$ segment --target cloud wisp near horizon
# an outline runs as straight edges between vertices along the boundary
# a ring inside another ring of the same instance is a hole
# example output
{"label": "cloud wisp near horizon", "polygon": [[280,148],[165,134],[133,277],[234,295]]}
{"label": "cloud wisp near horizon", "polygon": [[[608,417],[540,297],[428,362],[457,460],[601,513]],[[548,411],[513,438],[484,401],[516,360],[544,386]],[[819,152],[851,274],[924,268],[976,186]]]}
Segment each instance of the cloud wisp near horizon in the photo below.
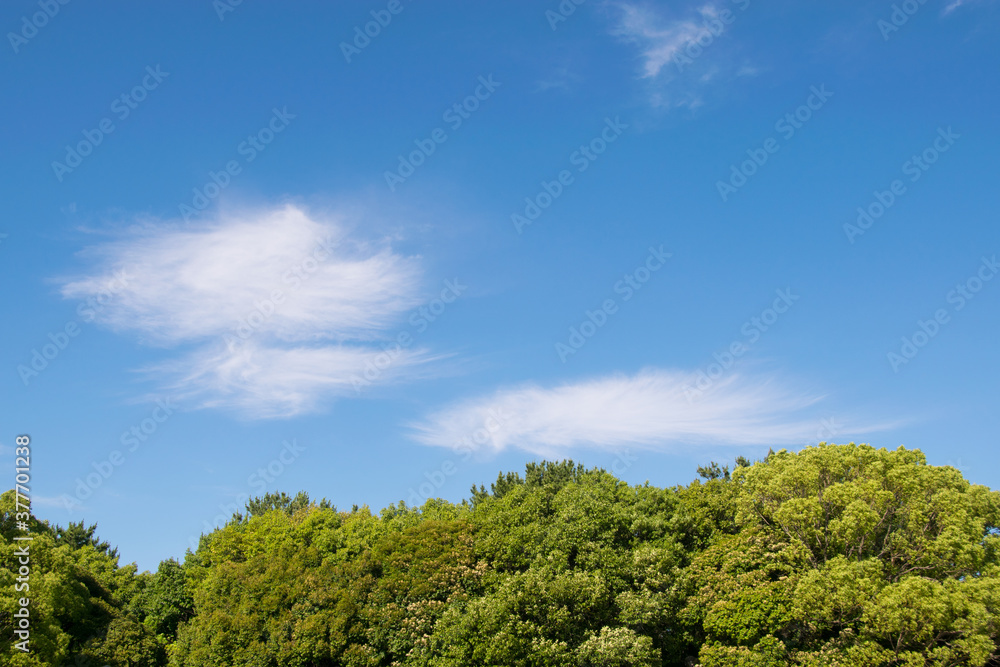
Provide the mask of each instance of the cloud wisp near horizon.
{"label": "cloud wisp near horizon", "polygon": [[[734,373],[716,383],[711,389],[692,400],[691,387],[698,382],[698,373],[649,367],[633,375],[617,374],[548,387],[531,384],[500,390],[493,394],[457,402],[411,425],[411,438],[431,447],[470,448],[492,454],[513,448],[542,456],[560,456],[575,446],[613,450],[628,446],[662,451],[687,446],[720,445],[804,444],[814,437],[821,417],[805,412],[825,397],[798,392],[772,377],[754,377]],[[857,435],[889,429],[899,424],[867,424],[846,422],[841,431]]]}

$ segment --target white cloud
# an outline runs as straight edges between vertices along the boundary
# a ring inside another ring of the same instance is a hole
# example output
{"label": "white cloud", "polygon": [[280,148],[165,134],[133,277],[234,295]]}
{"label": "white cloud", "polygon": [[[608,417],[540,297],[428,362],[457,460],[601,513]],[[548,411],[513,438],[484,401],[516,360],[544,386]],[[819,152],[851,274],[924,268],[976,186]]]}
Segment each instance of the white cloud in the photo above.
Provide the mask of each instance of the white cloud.
{"label": "white cloud", "polygon": [[[711,34],[702,22],[691,19],[664,21],[651,10],[632,4],[623,4],[622,9],[622,18],[614,33],[624,39],[640,46],[644,60],[643,67],[644,77],[655,77],[659,75],[663,67],[672,61],[677,54],[690,43],[707,34]],[[711,3],[697,10],[703,19],[715,17],[718,12]]]}
{"label": "white cloud", "polygon": [[568,66],[559,66],[552,69],[547,78],[537,81],[535,87],[535,92],[544,92],[552,90],[559,90],[564,92],[568,92],[582,81],[582,77],[571,71]]}
{"label": "white cloud", "polygon": [[950,0],[942,12],[942,15],[947,15],[960,8],[971,5],[971,4],[980,2],[983,0]]}
{"label": "white cloud", "polygon": [[648,82],[651,105],[658,108],[696,108],[702,105],[709,87],[724,90],[726,83],[741,77],[755,74],[756,70],[738,55],[739,45],[730,35],[730,31],[748,5],[719,5],[712,1],[698,6],[674,11],[675,18],[666,18],[661,8],[636,2],[618,3],[619,19],[612,31],[615,36],[639,48],[642,76]]}
{"label": "white cloud", "polygon": [[[193,398],[200,407],[234,407],[257,417],[287,416],[317,408],[319,398],[355,392],[351,382],[381,350],[378,343],[388,337],[405,312],[419,305],[422,274],[419,259],[401,256],[385,243],[352,240],[342,219],[318,220],[295,206],[223,217],[199,227],[154,225],[122,239],[87,249],[98,265],[88,276],[64,282],[62,293],[66,298],[91,300],[95,320],[119,332],[137,334],[143,341],[163,346],[193,344],[194,351],[147,369],[166,381],[174,396]],[[407,370],[432,359],[424,350],[400,350],[390,367],[379,372],[379,381],[403,377]]]}
{"label": "white cloud", "polygon": [[[710,390],[690,402],[684,390],[697,382],[696,373],[649,369],[632,376],[616,375],[548,388],[533,385],[499,391],[494,395],[460,402],[430,416],[414,427],[413,437],[426,445],[452,447],[464,442],[482,450],[499,451],[515,447],[541,456],[556,456],[572,447],[615,449],[626,446],[664,449],[674,446],[709,445],[793,445],[812,441],[821,425],[819,416],[806,414],[808,408],[816,404],[821,397],[796,394],[774,381],[758,381],[735,374],[717,382]],[[844,424],[843,433],[860,434],[889,427]]]}
{"label": "white cloud", "polygon": [[285,341],[356,337],[386,325],[401,313],[419,303],[415,289],[420,273],[418,262],[395,254],[387,247],[379,248],[347,239],[341,223],[312,221],[303,210],[290,206],[278,210],[226,218],[201,228],[158,227],[134,237],[89,250],[100,259],[104,269],[88,277],[67,283],[61,291],[65,298],[84,299],[97,294],[113,279],[114,267],[124,267],[127,282],[98,316],[115,330],[135,330],[155,342],[170,344],[221,335],[255,310],[255,306],[277,289],[289,297],[259,329]]}
{"label": "white cloud", "polygon": [[380,384],[411,377],[418,372],[415,367],[444,357],[431,355],[424,349],[401,350],[383,370],[374,360],[382,353],[380,348],[363,345],[330,345],[315,347],[281,347],[259,343],[252,339],[235,349],[220,345],[199,350],[189,356],[145,369],[169,380],[165,389],[179,401],[192,400],[202,407],[233,408],[257,418],[287,417],[317,409],[321,398],[358,395],[353,379],[364,378],[369,365],[379,369],[377,379]]}

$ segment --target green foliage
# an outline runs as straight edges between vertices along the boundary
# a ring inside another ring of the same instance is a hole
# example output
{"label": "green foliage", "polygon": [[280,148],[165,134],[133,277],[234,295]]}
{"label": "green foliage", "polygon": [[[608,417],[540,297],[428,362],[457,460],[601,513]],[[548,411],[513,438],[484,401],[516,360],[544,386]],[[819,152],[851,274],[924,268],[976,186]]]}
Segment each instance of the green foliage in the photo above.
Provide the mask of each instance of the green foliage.
{"label": "green foliage", "polygon": [[172,558],[161,562],[156,573],[145,579],[143,588],[132,601],[131,609],[136,616],[143,619],[143,625],[157,635],[162,635],[173,641],[176,637],[179,624],[191,618],[194,612],[194,602],[186,582],[184,570],[180,563]]}
{"label": "green foliage", "polygon": [[[312,505],[308,493],[301,491],[292,498],[283,492],[269,492],[263,496],[251,498],[245,505],[245,513],[238,512],[233,515],[233,522],[243,522],[253,516],[259,516],[273,510],[280,510],[289,515]],[[324,499],[317,506],[326,509],[335,509],[328,500]]]}
{"label": "green foliage", "polygon": [[[1000,666],[1000,493],[970,484],[953,468],[928,466],[921,452],[823,444],[797,452],[771,452],[759,463],[739,457],[732,466],[711,463],[697,470],[701,478],[684,487],[629,486],[599,468],[589,470],[571,461],[530,463],[522,474],[502,473],[490,487],[473,488],[471,502],[428,501],[419,508],[394,503],[375,515],[366,506],[343,512],[303,494],[271,493],[252,500],[229,524],[205,536],[183,562],[165,560],[154,574],[119,565],[117,551],[82,523],[56,528],[32,518],[32,654],[0,647],[0,665],[39,665],[333,667],[340,666],[699,667],[856,666],[867,667]],[[16,571],[12,493],[0,497],[0,632],[10,636]]]}
{"label": "green foliage", "polygon": [[75,550],[88,545],[114,558],[118,556],[117,548],[112,549],[109,543],[100,541],[96,536],[97,524],[86,527],[82,520],[78,523],[70,522],[66,528],[56,527],[53,532],[57,544],[68,544],[71,549]]}
{"label": "green foliage", "polygon": [[649,637],[640,636],[628,628],[613,628],[603,627],[599,635],[593,636],[581,644],[577,652],[578,664],[582,667],[659,667],[661,663],[660,655],[655,650]]}
{"label": "green foliage", "polygon": [[[74,523],[65,529],[32,519],[30,532],[33,540],[28,543],[31,572],[27,582],[17,582],[19,558],[15,553],[25,543],[13,541],[14,532],[6,529],[16,511],[13,490],[0,495],[0,525],[4,526],[0,543],[0,635],[6,638],[14,637],[13,613],[21,596],[30,599],[31,628],[30,653],[26,654],[14,648],[9,640],[0,645],[0,664],[16,666],[79,664],[109,665],[113,667],[151,667],[165,663],[165,645],[126,607],[139,585],[133,565],[120,568],[116,551],[94,537],[94,528]],[[27,588],[16,592],[14,584],[26,584]]]}

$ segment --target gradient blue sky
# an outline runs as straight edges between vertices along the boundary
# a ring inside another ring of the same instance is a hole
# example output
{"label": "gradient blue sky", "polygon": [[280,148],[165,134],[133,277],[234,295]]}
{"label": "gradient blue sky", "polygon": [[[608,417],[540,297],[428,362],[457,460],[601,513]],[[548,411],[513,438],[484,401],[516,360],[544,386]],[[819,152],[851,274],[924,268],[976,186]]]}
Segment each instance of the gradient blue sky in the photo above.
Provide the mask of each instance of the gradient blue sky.
{"label": "gradient blue sky", "polygon": [[[974,482],[1000,487],[997,388],[1000,280],[992,281],[999,244],[997,190],[1000,6],[989,0],[930,0],[894,20],[892,2],[808,3],[716,0],[698,3],[584,2],[558,21],[558,2],[138,3],[68,3],[35,20],[39,2],[4,2],[2,176],[5,210],[0,222],[3,290],[2,450],[13,486],[13,436],[31,434],[34,510],[57,523],[84,518],[142,569],[177,556],[250,493],[303,490],[343,507],[436,496],[458,501],[476,484],[537,458],[566,457],[614,470],[631,483],[686,484],[699,464],[825,440],[921,448],[931,463],[956,465]],[[373,14],[389,21],[362,49],[346,49]],[[435,148],[411,173],[399,164],[420,146]],[[890,205],[864,229],[855,228],[859,206],[879,214],[879,198]],[[547,206],[529,225],[512,215],[536,216],[526,198]]]}

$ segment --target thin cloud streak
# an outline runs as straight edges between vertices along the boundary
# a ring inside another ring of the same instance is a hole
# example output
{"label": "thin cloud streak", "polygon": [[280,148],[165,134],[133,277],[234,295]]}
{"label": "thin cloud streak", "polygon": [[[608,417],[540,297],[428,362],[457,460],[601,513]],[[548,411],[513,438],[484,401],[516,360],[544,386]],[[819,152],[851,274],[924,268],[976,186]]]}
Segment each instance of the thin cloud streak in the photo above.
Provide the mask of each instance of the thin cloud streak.
{"label": "thin cloud streak", "polygon": [[[774,380],[760,380],[733,374],[692,402],[684,391],[698,381],[695,373],[650,368],[632,376],[616,375],[549,388],[532,385],[498,391],[495,395],[460,402],[433,414],[413,426],[412,438],[426,445],[452,447],[463,442],[490,421],[499,422],[499,427],[488,429],[489,437],[478,440],[480,449],[495,453],[514,447],[541,456],[557,456],[574,446],[614,450],[626,446],[660,450],[683,446],[724,445],[802,445],[815,435],[819,418],[802,412],[820,401],[822,397],[794,393]],[[891,425],[845,425],[844,431],[858,434],[888,429]]]}
{"label": "thin cloud streak", "polygon": [[962,7],[968,6],[975,3],[979,3],[983,0],[953,0],[942,10],[942,15],[947,15]]}
{"label": "thin cloud streak", "polygon": [[[191,402],[202,408],[229,408],[258,419],[284,418],[319,410],[321,399],[355,396],[359,394],[352,380],[362,376],[380,350],[366,346],[345,345],[283,348],[263,345],[251,341],[232,351],[220,345],[212,349],[202,349],[182,359],[143,369],[154,376],[171,379],[166,383],[166,390],[182,402]],[[414,378],[418,367],[444,359],[445,355],[432,355],[427,349],[399,350],[390,367],[381,372],[378,382],[385,383]]]}

